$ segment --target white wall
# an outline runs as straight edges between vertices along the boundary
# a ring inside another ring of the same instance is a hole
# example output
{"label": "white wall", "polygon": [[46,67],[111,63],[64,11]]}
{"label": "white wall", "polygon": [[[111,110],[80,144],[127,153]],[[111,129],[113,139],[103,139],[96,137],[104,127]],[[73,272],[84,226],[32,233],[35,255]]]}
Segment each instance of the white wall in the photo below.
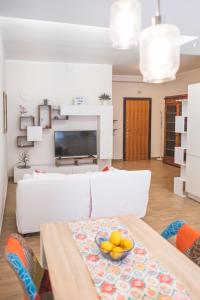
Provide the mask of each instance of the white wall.
{"label": "white wall", "polygon": [[[8,120],[9,124],[8,137],[8,165],[9,175],[12,175],[12,171],[18,160],[20,149],[16,147],[16,137],[23,134],[19,130],[19,105],[21,104],[27,107],[30,115],[35,116],[37,121],[38,113],[38,109],[37,105],[42,103],[43,99],[46,98],[50,100],[50,104],[54,105],[65,104],[72,104],[73,97],[78,95],[85,96],[88,104],[99,104],[98,97],[101,93],[107,93],[112,95],[112,66],[108,65],[75,64],[40,62],[18,61],[6,61],[6,72],[7,90],[9,102],[8,109]],[[95,117],[71,117],[67,121],[53,121],[53,129],[49,130],[44,130],[43,141],[35,144],[34,148],[23,148],[29,150],[30,156],[30,162],[32,165],[39,164],[49,164],[54,163],[54,149],[53,130],[88,129],[96,129],[97,123]]]}
{"label": "white wall", "polygon": [[187,88],[189,84],[194,83],[200,82],[200,69],[192,71],[178,75],[176,80],[168,83],[162,84],[148,84],[132,82],[113,82],[113,95],[114,115],[114,119],[117,119],[118,121],[115,126],[119,130],[115,131],[114,142],[114,159],[122,159],[123,155],[123,97],[145,97],[152,98],[152,105],[151,146],[151,157],[156,157],[160,156],[160,142],[163,153],[163,140],[164,132],[162,127],[162,142],[161,144],[160,119],[160,113],[162,110],[162,115],[164,119],[164,97],[174,95],[183,94],[187,93]]}
{"label": "white wall", "polygon": [[6,134],[4,134],[3,129],[3,91],[5,91],[4,68],[5,67],[4,62],[4,56],[2,43],[1,36],[0,37],[0,230],[1,232],[1,228],[3,219],[3,215],[5,204],[6,195],[7,189],[7,153],[6,146],[7,148],[6,141]]}

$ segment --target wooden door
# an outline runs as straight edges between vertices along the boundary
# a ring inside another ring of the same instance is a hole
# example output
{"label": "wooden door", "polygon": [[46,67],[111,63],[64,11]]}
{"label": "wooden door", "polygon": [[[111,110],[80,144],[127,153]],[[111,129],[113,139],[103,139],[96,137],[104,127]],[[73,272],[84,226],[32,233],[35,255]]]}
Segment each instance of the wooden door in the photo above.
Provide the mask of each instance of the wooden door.
{"label": "wooden door", "polygon": [[150,158],[150,139],[151,117],[151,99],[143,98],[125,98],[124,101],[124,160],[144,160]]}

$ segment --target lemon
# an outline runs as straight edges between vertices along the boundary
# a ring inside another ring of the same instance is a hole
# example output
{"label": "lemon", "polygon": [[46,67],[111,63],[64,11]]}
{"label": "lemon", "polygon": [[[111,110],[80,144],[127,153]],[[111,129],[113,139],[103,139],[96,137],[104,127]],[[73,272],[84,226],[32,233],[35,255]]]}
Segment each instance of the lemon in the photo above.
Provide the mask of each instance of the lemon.
{"label": "lemon", "polygon": [[115,245],[115,246],[119,246],[120,245],[121,237],[121,233],[118,231],[113,231],[110,236],[110,239],[109,239],[111,243]]}
{"label": "lemon", "polygon": [[114,247],[110,253],[110,256],[115,260],[120,259],[122,257],[123,253],[123,249],[120,247]]}
{"label": "lemon", "polygon": [[126,238],[123,238],[120,243],[120,246],[125,250],[130,250],[133,246],[133,244],[131,240]]}
{"label": "lemon", "polygon": [[101,250],[105,253],[106,253],[110,252],[113,248],[114,247],[112,243],[108,241],[104,241],[100,244]]}

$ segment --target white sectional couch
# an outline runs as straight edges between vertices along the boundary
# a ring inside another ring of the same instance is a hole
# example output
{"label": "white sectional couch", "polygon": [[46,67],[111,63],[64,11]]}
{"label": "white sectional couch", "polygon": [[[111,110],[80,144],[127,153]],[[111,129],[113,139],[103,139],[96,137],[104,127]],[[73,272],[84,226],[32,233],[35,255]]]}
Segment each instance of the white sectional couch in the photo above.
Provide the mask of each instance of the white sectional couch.
{"label": "white sectional couch", "polygon": [[148,201],[148,197],[151,175],[151,171],[129,171],[120,170],[116,171],[102,172],[68,175],[56,174],[39,174],[31,176],[27,175],[24,179],[19,181],[17,185],[16,210],[16,215],[18,231],[23,234],[34,232],[38,232],[40,224],[50,222],[76,220],[100,217],[130,214],[134,214],[139,217],[143,217],[146,212]]}

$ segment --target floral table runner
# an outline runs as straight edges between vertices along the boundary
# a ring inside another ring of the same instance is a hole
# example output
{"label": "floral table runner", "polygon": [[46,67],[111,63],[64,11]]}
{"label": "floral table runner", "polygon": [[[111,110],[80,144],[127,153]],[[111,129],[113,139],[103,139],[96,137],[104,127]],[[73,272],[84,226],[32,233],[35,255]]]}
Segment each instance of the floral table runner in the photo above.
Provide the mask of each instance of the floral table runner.
{"label": "floral table runner", "polygon": [[110,219],[101,219],[94,221],[84,221],[72,223],[69,223],[72,234],[77,244],[82,257],[87,266],[95,286],[100,299],[105,300],[131,300],[135,299],[150,300],[156,299],[157,300],[191,300],[191,299],[181,283],[170,273],[164,268],[158,262],[141,243],[134,240],[135,244],[135,247],[125,259],[119,262],[113,262],[103,257],[95,242],[95,236],[98,231],[107,231],[120,230],[123,235],[131,235],[123,223],[117,218],[112,218]]}

